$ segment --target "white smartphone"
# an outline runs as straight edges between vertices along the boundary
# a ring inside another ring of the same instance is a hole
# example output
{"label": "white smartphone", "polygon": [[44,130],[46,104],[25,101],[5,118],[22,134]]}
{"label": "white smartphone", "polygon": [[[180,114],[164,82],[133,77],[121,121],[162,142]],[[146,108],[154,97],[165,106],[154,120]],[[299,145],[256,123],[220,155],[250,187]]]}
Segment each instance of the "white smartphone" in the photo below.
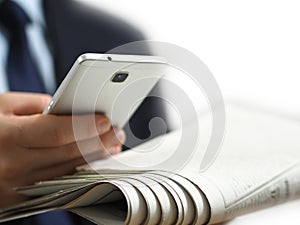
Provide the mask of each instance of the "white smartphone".
{"label": "white smartphone", "polygon": [[52,100],[44,112],[44,114],[69,115],[73,115],[97,113],[102,113],[107,115],[110,119],[113,126],[123,127],[157,82],[160,79],[165,75],[167,64],[164,58],[155,56],[133,55],[99,54],[88,53],[80,56],[76,61],[60,86],[54,95]]}

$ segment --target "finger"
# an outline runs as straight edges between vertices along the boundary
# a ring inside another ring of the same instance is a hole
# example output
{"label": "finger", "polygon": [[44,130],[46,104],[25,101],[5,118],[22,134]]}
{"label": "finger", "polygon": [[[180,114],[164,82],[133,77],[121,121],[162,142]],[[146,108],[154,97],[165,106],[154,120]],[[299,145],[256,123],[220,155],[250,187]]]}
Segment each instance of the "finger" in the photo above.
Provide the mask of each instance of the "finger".
{"label": "finger", "polygon": [[84,158],[86,162],[84,163],[87,164],[97,160],[101,160],[105,159],[110,156],[113,155],[119,154],[121,151],[122,147],[121,145],[117,145],[109,148],[109,151],[96,152],[85,156]]}
{"label": "finger", "polygon": [[[48,180],[65,175],[74,174],[72,173],[76,172],[76,167],[82,165],[86,163],[84,159],[83,158],[79,158],[79,159],[74,160],[64,163],[49,167],[46,167],[36,171],[33,171],[30,176],[27,177],[26,180],[27,183],[32,184],[39,181],[43,181]],[[21,178],[22,180],[26,178]]]}
{"label": "finger", "polygon": [[99,158],[103,158],[110,154],[118,154],[121,150],[121,144],[120,140],[125,142],[124,131],[117,129],[117,131],[111,129],[110,131],[101,136],[101,138],[97,137],[75,143],[76,142],[61,147],[44,149],[30,149],[31,160],[36,163],[34,163],[33,168],[43,168],[55,165],[61,163],[68,162],[80,158],[89,156],[95,154]]}
{"label": "finger", "polygon": [[112,128],[114,129],[111,129],[107,132],[100,136],[100,139],[102,143],[105,148],[109,148],[110,146],[119,145],[123,145],[125,143],[126,137],[125,133],[122,129],[116,128]]}
{"label": "finger", "polygon": [[[76,168],[83,165],[87,163],[87,160],[84,158],[80,158],[67,162],[58,164],[54,166],[46,167],[34,172],[31,176],[24,181],[28,184],[32,184],[36,182],[41,181],[48,180],[66,175],[72,174],[76,172]],[[108,156],[111,155],[104,152],[103,151],[104,155],[99,156],[99,154],[92,154],[88,156],[89,160],[93,161],[99,159],[99,157],[103,158]],[[121,146],[119,146],[119,149],[121,149]]]}
{"label": "finger", "polygon": [[26,169],[28,175],[17,176],[12,180],[10,182],[10,186],[17,187],[21,186],[30,185],[34,183],[39,181],[52,179],[58,177],[76,172],[76,167],[86,164],[93,161],[105,158],[111,155],[119,153],[121,150],[121,146],[114,146],[115,151],[109,153],[106,151],[98,152],[88,155],[84,158],[82,157],[67,161],[68,162],[59,163],[54,165],[46,166],[42,168],[37,169],[35,161],[31,160],[31,167],[27,166]]}
{"label": "finger", "polygon": [[[80,158],[67,162],[58,164],[54,166],[46,167],[35,172],[30,178],[25,181],[27,182],[34,183],[40,181],[48,180],[66,175],[72,174],[76,172],[76,168],[83,165],[101,158],[102,159],[109,156],[110,154],[104,151],[103,150],[103,154],[95,153],[88,155],[87,158]],[[111,154],[116,154],[116,153],[121,151],[121,146],[116,146],[116,149],[120,149],[116,152],[115,152]]]}
{"label": "finger", "polygon": [[5,114],[20,115],[30,115],[39,113],[43,112],[51,100],[51,96],[44,94],[24,93],[12,92],[8,92],[10,93],[1,94],[0,97],[0,108],[4,110],[1,112]]}
{"label": "finger", "polygon": [[35,115],[30,117],[22,118],[18,118],[19,130],[19,134],[16,140],[18,144],[24,147],[29,148],[36,148],[57,147],[61,146],[78,141],[89,139],[95,137],[104,133],[108,131],[111,127],[110,121],[106,116],[102,115],[69,116],[41,115]]}

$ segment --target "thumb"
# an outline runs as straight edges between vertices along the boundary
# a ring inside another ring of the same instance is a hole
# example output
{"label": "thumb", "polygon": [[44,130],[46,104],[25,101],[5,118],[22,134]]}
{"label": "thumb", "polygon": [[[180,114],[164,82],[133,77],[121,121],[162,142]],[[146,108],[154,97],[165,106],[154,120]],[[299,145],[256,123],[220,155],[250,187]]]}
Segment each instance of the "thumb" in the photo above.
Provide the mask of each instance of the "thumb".
{"label": "thumb", "polygon": [[30,115],[39,113],[43,112],[51,100],[51,96],[50,96],[46,94],[24,93],[12,92],[7,92],[9,93],[1,94],[0,97],[0,113],[4,114],[23,115]]}

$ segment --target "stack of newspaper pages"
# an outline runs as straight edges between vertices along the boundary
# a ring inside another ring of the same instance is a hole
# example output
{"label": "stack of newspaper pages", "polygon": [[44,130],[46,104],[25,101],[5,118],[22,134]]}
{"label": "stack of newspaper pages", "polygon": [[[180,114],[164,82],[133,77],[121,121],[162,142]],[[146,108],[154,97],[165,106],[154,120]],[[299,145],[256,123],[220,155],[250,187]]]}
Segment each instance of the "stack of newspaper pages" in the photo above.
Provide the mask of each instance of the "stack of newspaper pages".
{"label": "stack of newspaper pages", "polygon": [[[80,168],[81,171],[73,175],[61,177],[50,181],[43,181],[31,186],[18,188],[19,193],[32,197],[32,199],[9,207],[0,209],[0,222],[11,220],[58,209],[68,210],[99,224],[212,224],[227,220],[236,216],[295,199],[300,196],[300,122],[274,114],[236,106],[226,106],[226,128],[218,155],[207,169],[201,170],[200,165],[209,141],[212,122],[208,115],[203,115],[199,121],[199,138],[194,145],[196,150],[191,152],[184,148],[178,149],[178,143],[186,130],[178,130],[157,138],[142,145],[113,157],[95,162]],[[188,154],[179,154],[181,161],[175,158],[170,161],[168,160],[178,153],[190,152]],[[150,151],[142,151],[150,146],[157,146]]]}

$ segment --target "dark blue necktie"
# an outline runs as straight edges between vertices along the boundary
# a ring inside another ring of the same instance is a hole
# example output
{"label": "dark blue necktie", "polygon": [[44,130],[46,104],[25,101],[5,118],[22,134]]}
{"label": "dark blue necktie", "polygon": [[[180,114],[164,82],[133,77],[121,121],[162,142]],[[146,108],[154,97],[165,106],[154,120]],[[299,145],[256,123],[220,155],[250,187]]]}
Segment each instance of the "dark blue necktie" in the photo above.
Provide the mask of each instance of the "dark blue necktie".
{"label": "dark blue necktie", "polygon": [[6,68],[8,82],[11,91],[38,92],[42,93],[45,92],[45,88],[43,84],[37,68],[32,58],[28,44],[25,31],[25,27],[31,22],[29,18],[23,10],[17,4],[10,0],[7,0],[0,4],[0,19],[1,23],[7,32],[9,43],[9,49]]}

